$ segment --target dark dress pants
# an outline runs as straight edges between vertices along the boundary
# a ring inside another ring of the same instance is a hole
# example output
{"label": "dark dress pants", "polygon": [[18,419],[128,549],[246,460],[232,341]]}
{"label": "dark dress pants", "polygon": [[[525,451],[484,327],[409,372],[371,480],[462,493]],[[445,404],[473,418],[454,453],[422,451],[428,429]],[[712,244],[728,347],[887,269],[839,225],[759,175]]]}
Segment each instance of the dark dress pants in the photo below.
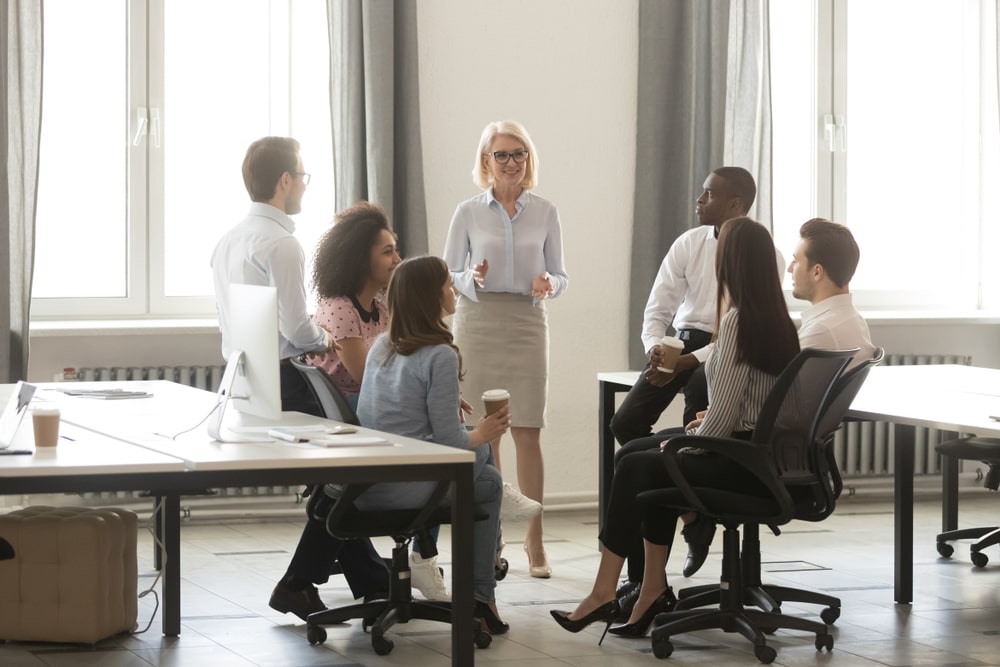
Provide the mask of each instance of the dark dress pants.
{"label": "dark dress pants", "polygon": [[[662,387],[657,387],[646,380],[645,373],[649,366],[644,369],[637,381],[625,396],[621,405],[611,419],[610,427],[618,443],[623,445],[633,440],[651,435],[653,426],[678,393],[683,391],[685,396],[684,425],[694,420],[697,412],[706,409],[708,404],[707,387],[703,363],[693,370],[680,373]],[[702,332],[693,332],[697,334],[694,339],[685,340],[684,355],[706,346],[711,338],[710,334]]]}
{"label": "dark dress pants", "polygon": [[[323,523],[308,519],[285,576],[303,582],[322,584],[328,582],[331,565],[338,561],[355,598],[388,591],[389,573],[384,561],[375,550],[369,539],[365,538],[346,540],[335,538],[328,534]],[[289,364],[282,364],[280,368],[282,407],[283,411],[297,411],[322,417],[323,413],[309,386],[296,369]]]}

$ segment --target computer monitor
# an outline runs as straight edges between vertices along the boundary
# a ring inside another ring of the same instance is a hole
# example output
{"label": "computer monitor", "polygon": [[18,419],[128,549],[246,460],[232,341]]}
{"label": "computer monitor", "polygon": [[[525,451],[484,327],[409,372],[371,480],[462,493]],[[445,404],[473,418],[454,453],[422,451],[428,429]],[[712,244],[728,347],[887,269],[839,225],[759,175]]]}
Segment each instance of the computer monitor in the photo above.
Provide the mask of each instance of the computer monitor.
{"label": "computer monitor", "polygon": [[[218,441],[266,440],[267,421],[276,422],[281,416],[277,295],[275,287],[238,284],[230,284],[225,326],[231,351],[219,389],[219,405],[208,424],[209,434]],[[226,421],[225,416],[228,405],[238,413]]]}

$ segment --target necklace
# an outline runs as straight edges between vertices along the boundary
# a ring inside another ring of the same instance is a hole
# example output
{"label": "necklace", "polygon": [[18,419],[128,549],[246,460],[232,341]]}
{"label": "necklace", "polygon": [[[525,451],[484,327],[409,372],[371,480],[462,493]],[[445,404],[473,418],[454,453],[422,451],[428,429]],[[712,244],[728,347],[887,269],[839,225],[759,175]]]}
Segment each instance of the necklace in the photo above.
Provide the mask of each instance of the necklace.
{"label": "necklace", "polygon": [[363,322],[368,323],[372,321],[378,323],[380,316],[375,299],[372,300],[370,311],[365,309],[357,300],[356,296],[352,295],[350,298],[355,308],[359,314]]}

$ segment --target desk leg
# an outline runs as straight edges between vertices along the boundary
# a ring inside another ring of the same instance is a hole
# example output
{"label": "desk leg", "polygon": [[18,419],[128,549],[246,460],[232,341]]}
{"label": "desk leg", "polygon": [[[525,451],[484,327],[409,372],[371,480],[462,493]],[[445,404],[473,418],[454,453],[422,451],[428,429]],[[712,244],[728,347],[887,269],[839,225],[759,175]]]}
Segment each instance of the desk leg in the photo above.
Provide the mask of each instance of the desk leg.
{"label": "desk leg", "polygon": [[943,497],[942,510],[942,532],[950,531],[957,529],[958,517],[958,480],[959,458],[950,456],[942,456],[942,493]]}
{"label": "desk leg", "polygon": [[599,381],[599,444],[599,508],[599,530],[603,529],[606,511],[610,495],[614,469],[615,440],[610,427],[610,420],[615,410],[615,398],[617,385],[603,381]]}
{"label": "desk leg", "polygon": [[454,483],[451,506],[452,522],[452,606],[454,611],[452,622],[452,664],[458,666],[474,665],[473,602],[472,582],[473,578],[472,560],[473,546],[473,497],[472,464],[455,464],[456,476]]}
{"label": "desk leg", "polygon": [[894,443],[895,486],[894,493],[895,526],[894,583],[895,601],[900,604],[910,604],[913,598],[913,503],[914,499],[913,484],[914,466],[915,426],[893,425]]}
{"label": "desk leg", "polygon": [[180,525],[179,494],[171,491],[163,497],[160,538],[165,552],[164,562],[162,564],[162,631],[165,636],[179,636],[180,632]]}

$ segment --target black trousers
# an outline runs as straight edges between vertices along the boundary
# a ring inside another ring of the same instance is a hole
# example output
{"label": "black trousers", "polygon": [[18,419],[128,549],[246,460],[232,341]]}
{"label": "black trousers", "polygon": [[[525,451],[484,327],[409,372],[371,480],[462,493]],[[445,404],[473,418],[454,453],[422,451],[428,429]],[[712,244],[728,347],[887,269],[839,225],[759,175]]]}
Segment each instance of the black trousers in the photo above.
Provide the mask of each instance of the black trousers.
{"label": "black trousers", "polygon": [[[618,555],[628,559],[628,580],[636,582],[642,581],[644,562],[643,537],[655,544],[672,547],[678,518],[682,512],[660,507],[650,507],[640,503],[636,498],[641,491],[675,487],[663,464],[659,444],[673,435],[681,434],[683,429],[670,429],[657,435],[630,442],[616,454],[616,467],[603,530],[600,536],[602,544]],[[693,486],[720,488],[764,493],[760,482],[726,458],[710,454],[693,455],[681,454],[681,471]],[[733,437],[749,438],[749,433],[740,433]]]}
{"label": "black trousers", "polygon": [[[662,387],[656,387],[646,380],[644,371],[625,397],[621,405],[611,419],[610,427],[619,444],[624,445],[633,440],[651,435],[653,426],[678,393],[683,390],[685,396],[684,425],[695,419],[695,414],[708,407],[707,385],[702,364],[695,369],[677,374],[672,380]],[[683,353],[688,354],[707,345],[711,340],[711,333],[686,328],[677,333],[685,343]]]}
{"label": "black trousers", "polygon": [[[369,595],[388,591],[389,572],[384,562],[367,538],[344,540],[330,536],[322,523],[308,518],[306,524],[285,575],[286,579],[302,583],[324,584],[328,581],[331,565],[338,560],[354,597],[359,598]],[[306,382],[292,365],[282,364],[280,368],[282,407],[284,411],[297,411],[322,417],[322,411]]]}

